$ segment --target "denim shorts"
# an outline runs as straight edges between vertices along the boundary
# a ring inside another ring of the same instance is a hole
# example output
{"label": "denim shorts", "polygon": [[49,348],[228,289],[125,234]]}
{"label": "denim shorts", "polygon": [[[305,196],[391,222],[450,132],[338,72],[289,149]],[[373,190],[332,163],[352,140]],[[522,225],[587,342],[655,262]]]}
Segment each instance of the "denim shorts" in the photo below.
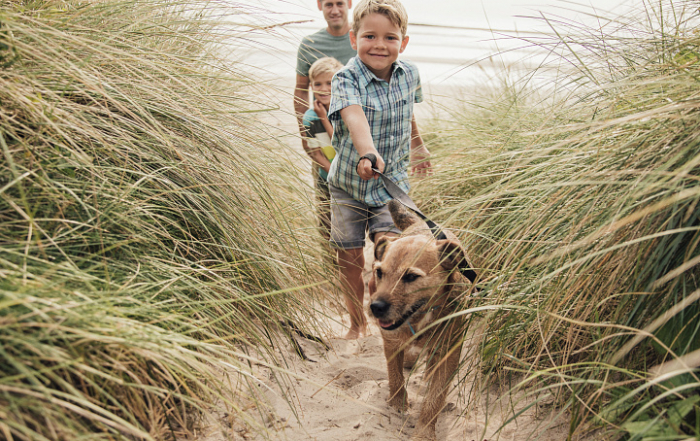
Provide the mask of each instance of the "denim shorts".
{"label": "denim shorts", "polygon": [[391,232],[399,235],[401,231],[394,224],[387,206],[375,207],[370,207],[363,203],[354,199],[348,194],[342,190],[329,185],[331,200],[331,232],[330,243],[333,248],[345,250],[355,249],[364,247],[366,234],[368,231],[370,240],[374,241],[374,234],[380,232]]}

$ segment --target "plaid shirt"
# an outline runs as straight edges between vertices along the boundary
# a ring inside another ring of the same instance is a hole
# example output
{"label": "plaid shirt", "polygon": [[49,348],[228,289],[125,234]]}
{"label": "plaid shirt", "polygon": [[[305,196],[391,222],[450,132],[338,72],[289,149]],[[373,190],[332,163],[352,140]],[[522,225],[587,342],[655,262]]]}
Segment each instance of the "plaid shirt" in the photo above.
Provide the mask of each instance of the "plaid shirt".
{"label": "plaid shirt", "polygon": [[328,177],[329,184],[346,192],[356,199],[371,207],[380,207],[392,199],[386,190],[381,179],[362,180],[355,170],[360,156],[354,147],[348,128],[341,118],[340,111],[345,107],[356,104],[362,107],[367,118],[375,146],[386,163],[384,173],[405,191],[409,190],[408,175],[413,105],[423,100],[418,69],[413,65],[403,61],[394,62],[390,83],[378,78],[356,57],[350,59],[347,65],[336,73],[332,81],[332,93],[328,116],[333,125],[334,131],[332,143],[337,153],[331,165]]}

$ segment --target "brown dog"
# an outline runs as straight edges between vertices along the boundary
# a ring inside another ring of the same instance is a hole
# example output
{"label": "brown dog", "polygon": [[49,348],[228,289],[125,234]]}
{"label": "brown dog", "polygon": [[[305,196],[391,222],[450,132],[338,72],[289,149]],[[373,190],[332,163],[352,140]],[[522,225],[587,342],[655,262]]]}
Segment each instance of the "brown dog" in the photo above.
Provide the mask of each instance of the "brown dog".
{"label": "brown dog", "polygon": [[437,418],[444,406],[449,387],[458,367],[461,352],[462,332],[464,320],[459,317],[431,326],[434,322],[455,312],[457,296],[463,292],[465,279],[457,269],[466,259],[466,254],[456,237],[446,231],[447,240],[436,240],[424,222],[393,199],[388,205],[395,224],[402,232],[401,237],[383,237],[376,244],[372,278],[369,285],[371,314],[376,317],[381,330],[387,363],[390,392],[388,403],[400,411],[408,410],[408,402],[403,373],[404,353],[415,333],[418,337],[416,343],[423,345],[423,353],[428,357],[425,377],[428,384],[425,398],[421,410],[414,437],[418,439],[435,439],[435,427]]}

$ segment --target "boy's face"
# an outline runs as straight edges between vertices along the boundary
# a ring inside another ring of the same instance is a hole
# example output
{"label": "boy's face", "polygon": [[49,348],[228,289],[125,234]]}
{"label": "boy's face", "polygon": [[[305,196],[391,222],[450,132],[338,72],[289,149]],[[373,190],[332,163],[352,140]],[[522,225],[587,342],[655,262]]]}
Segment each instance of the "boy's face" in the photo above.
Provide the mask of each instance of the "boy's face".
{"label": "boy's face", "polygon": [[408,36],[403,36],[398,25],[392,23],[384,14],[374,13],[366,16],[361,20],[357,35],[350,31],[350,38],[352,47],[357,50],[358,57],[377,77],[388,81],[391,76],[392,65],[397,59],[399,54],[403,52],[408,42]]}
{"label": "boy's face", "polygon": [[349,9],[351,8],[352,2],[351,0],[317,0],[319,10],[323,12],[324,18],[330,28],[337,29],[342,28],[348,24]]}
{"label": "boy's face", "polygon": [[329,106],[331,97],[331,83],[333,74],[329,73],[323,73],[316,75],[310,85],[316,99],[317,99],[323,104],[327,107]]}

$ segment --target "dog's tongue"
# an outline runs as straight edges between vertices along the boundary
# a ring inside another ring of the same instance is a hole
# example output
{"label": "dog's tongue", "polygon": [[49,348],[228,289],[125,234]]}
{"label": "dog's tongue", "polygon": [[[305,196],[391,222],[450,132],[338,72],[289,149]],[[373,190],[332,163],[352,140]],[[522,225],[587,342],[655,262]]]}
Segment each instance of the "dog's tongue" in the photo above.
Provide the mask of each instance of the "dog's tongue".
{"label": "dog's tongue", "polygon": [[394,324],[391,322],[387,322],[380,320],[378,320],[378,324],[383,328],[387,328],[392,326]]}

